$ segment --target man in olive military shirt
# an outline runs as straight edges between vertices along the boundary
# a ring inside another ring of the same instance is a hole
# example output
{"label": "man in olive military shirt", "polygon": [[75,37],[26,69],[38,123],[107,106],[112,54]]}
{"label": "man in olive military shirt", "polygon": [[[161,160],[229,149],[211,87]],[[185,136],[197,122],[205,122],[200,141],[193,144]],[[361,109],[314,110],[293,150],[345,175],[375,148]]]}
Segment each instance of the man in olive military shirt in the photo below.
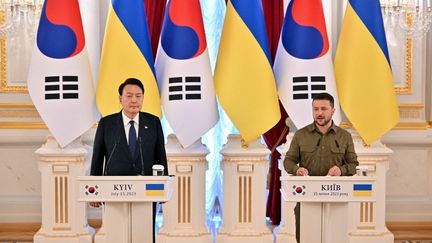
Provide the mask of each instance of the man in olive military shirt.
{"label": "man in olive military shirt", "polygon": [[[314,96],[312,101],[313,115],[314,122],[311,124],[299,130],[295,133],[284,161],[285,170],[290,174],[301,176],[350,176],[355,174],[358,163],[351,134],[345,130],[335,125],[331,119],[335,111],[334,104],[334,99],[329,93],[321,93]],[[298,203],[295,208],[296,224],[296,238],[298,243],[300,236],[300,206]]]}

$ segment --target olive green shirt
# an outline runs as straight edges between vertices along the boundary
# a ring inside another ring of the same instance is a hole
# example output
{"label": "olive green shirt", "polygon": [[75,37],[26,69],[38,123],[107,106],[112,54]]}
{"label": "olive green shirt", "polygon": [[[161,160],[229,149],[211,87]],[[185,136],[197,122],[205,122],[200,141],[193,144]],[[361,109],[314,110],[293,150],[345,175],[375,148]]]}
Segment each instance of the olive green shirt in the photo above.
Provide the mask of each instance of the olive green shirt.
{"label": "olive green shirt", "polygon": [[312,123],[296,132],[292,140],[289,150],[286,155],[284,162],[285,170],[289,173],[294,175],[299,167],[304,167],[309,171],[309,175],[316,176],[323,176],[327,175],[329,169],[335,165],[339,167],[343,176],[346,176],[355,174],[358,163],[351,134],[345,130],[333,124],[329,129],[326,134],[322,134],[316,126]]}

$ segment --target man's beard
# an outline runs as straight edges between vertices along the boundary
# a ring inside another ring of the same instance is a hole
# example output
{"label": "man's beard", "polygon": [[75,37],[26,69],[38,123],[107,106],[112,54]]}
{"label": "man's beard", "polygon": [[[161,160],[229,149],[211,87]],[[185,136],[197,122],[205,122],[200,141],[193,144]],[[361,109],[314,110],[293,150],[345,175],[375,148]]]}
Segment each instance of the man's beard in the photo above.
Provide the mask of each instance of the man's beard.
{"label": "man's beard", "polygon": [[318,122],[319,120],[320,119],[315,119],[315,123],[320,126],[324,126],[323,127],[329,124],[332,120],[331,118],[327,119],[324,119],[322,124]]}

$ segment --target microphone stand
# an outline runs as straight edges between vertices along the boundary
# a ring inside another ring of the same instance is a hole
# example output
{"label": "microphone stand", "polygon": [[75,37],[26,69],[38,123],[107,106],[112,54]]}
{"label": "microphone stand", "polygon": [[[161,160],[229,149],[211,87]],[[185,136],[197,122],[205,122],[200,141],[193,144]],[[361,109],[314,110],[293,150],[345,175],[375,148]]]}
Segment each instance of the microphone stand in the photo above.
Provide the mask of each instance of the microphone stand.
{"label": "microphone stand", "polygon": [[108,167],[115,150],[119,142],[117,139],[114,145],[113,149],[110,154],[107,161],[106,162],[104,169],[103,175],[106,176]]}

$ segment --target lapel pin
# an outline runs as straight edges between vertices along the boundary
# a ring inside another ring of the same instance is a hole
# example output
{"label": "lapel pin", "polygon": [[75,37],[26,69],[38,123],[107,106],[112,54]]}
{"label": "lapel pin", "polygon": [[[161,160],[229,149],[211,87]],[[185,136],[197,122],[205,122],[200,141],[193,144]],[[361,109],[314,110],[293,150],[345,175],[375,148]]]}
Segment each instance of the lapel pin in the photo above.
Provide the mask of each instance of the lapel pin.
{"label": "lapel pin", "polygon": [[144,126],[145,129],[149,128],[147,127],[149,126]]}

